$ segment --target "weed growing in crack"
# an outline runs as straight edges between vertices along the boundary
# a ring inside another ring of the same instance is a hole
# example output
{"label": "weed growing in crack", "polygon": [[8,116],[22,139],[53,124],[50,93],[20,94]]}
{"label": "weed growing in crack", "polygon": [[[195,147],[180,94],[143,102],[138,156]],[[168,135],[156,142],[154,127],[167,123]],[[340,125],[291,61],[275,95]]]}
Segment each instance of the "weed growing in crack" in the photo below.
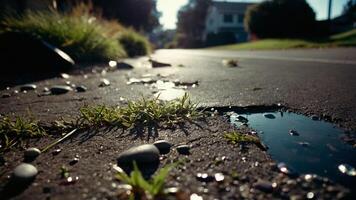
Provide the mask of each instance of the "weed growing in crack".
{"label": "weed growing in crack", "polygon": [[17,145],[22,145],[22,144],[25,139],[32,138],[36,138],[41,137],[46,135],[46,133],[45,129],[40,126],[37,121],[36,121],[32,119],[25,119],[21,117],[15,117],[15,119],[14,120],[7,116],[5,116],[0,118],[0,154],[8,150]]}
{"label": "weed growing in crack", "polygon": [[168,165],[160,169],[150,180],[146,180],[137,166],[136,162],[134,162],[133,167],[134,165],[134,169],[129,176],[128,174],[127,174],[123,171],[119,172],[116,174],[116,178],[122,182],[131,186],[132,188],[129,198],[132,199],[159,199],[163,197],[164,195],[164,189],[166,177],[167,177],[170,171],[173,167],[173,165]]}
{"label": "weed growing in crack", "polygon": [[126,107],[109,107],[104,105],[94,106],[85,106],[80,109],[81,116],[79,121],[81,121],[82,125],[107,126],[115,126],[127,128],[131,128],[140,125],[164,124],[165,125],[170,126],[181,123],[185,121],[191,121],[202,114],[197,109],[197,105],[191,102],[187,93],[181,99],[174,101],[166,102],[162,102],[155,98],[150,100],[143,98],[139,101],[130,101]]}

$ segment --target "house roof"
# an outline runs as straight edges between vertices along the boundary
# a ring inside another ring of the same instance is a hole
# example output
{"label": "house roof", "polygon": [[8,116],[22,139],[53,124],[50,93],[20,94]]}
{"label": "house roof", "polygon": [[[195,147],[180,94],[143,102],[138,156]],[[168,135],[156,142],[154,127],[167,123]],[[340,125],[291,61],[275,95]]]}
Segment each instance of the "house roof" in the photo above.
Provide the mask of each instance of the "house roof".
{"label": "house roof", "polygon": [[232,12],[237,13],[235,12],[240,12],[244,13],[246,10],[248,6],[253,5],[253,3],[241,2],[229,2],[213,1],[212,6],[217,8],[219,12]]}

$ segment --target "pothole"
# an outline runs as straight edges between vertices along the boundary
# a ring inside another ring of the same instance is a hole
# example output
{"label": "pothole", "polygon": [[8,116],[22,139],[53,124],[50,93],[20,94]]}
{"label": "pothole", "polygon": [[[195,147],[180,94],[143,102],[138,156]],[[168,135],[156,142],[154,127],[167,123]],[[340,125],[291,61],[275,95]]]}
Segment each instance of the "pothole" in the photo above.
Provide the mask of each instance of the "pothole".
{"label": "pothole", "polygon": [[295,171],[302,174],[316,174],[330,179],[347,187],[352,188],[356,185],[356,172],[354,167],[356,166],[356,156],[355,149],[340,139],[346,133],[331,123],[323,121],[316,117],[310,117],[290,112],[280,111],[282,107],[277,107],[262,108],[253,107],[250,109],[234,108],[224,108],[217,111],[228,117],[231,123],[235,126],[248,126],[257,132],[254,133],[259,136],[263,144],[269,147],[267,151],[274,160],[278,162],[282,162]]}

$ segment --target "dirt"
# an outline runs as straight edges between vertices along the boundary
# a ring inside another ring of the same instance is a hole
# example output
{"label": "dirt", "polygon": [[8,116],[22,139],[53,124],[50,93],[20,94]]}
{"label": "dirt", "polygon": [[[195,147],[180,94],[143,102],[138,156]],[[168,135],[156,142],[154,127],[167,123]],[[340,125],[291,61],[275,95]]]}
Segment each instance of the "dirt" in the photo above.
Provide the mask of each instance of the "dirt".
{"label": "dirt", "polygon": [[[317,199],[338,199],[346,196],[347,190],[341,186],[336,185],[325,179],[317,178],[310,182],[304,180],[303,176],[290,177],[280,172],[276,165],[266,153],[252,144],[240,146],[229,143],[223,136],[225,131],[235,130],[223,117],[210,117],[205,121],[199,121],[195,124],[187,123],[174,129],[159,129],[155,134],[148,136],[147,131],[134,133],[126,130],[113,130],[87,131],[81,132],[39,156],[33,163],[38,168],[39,172],[34,182],[24,191],[12,199],[118,199],[118,186],[120,182],[115,179],[115,171],[113,167],[119,154],[130,147],[153,142],[160,139],[164,139],[174,144],[169,154],[162,156],[161,166],[178,161],[183,161],[183,164],[173,169],[167,178],[166,187],[177,187],[186,194],[196,193],[206,199],[305,199],[308,192],[312,192]],[[23,161],[23,150],[18,149],[4,154],[6,163],[1,170],[6,172],[1,175],[1,184],[6,183],[12,169]],[[207,173],[212,176],[216,173],[223,173],[225,178],[220,182],[216,181],[206,182],[198,180],[197,173]],[[255,188],[254,185],[258,180],[262,180],[277,184],[273,191],[265,192]],[[42,148],[55,140],[59,136],[52,136],[28,143],[27,147],[37,147]],[[68,168],[71,177],[80,177],[76,183],[66,184],[66,179],[61,178],[60,169],[63,165]],[[188,144],[192,146],[190,156],[179,155],[175,149],[178,144]],[[73,165],[68,164],[75,156],[79,157],[79,162]],[[56,149],[62,150],[57,156],[51,152]],[[241,129],[240,132],[248,134],[248,129]],[[6,197],[4,187],[2,187],[2,196]]]}

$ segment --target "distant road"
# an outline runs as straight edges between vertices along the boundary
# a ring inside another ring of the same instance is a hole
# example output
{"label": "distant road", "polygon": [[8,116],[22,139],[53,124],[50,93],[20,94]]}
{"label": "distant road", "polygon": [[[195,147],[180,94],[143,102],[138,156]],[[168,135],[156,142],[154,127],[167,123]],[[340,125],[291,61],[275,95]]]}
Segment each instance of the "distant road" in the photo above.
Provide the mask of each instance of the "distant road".
{"label": "distant road", "polygon": [[[337,48],[333,49],[306,49],[262,51],[232,51],[210,50],[159,50],[152,56],[158,60],[175,64],[182,64],[186,66],[175,73],[184,80],[200,80],[200,87],[191,90],[193,97],[208,105],[254,105],[279,103],[308,112],[318,114],[325,114],[347,120],[349,125],[356,128],[356,48]],[[237,59],[240,67],[232,68],[222,65],[222,59]]]}

